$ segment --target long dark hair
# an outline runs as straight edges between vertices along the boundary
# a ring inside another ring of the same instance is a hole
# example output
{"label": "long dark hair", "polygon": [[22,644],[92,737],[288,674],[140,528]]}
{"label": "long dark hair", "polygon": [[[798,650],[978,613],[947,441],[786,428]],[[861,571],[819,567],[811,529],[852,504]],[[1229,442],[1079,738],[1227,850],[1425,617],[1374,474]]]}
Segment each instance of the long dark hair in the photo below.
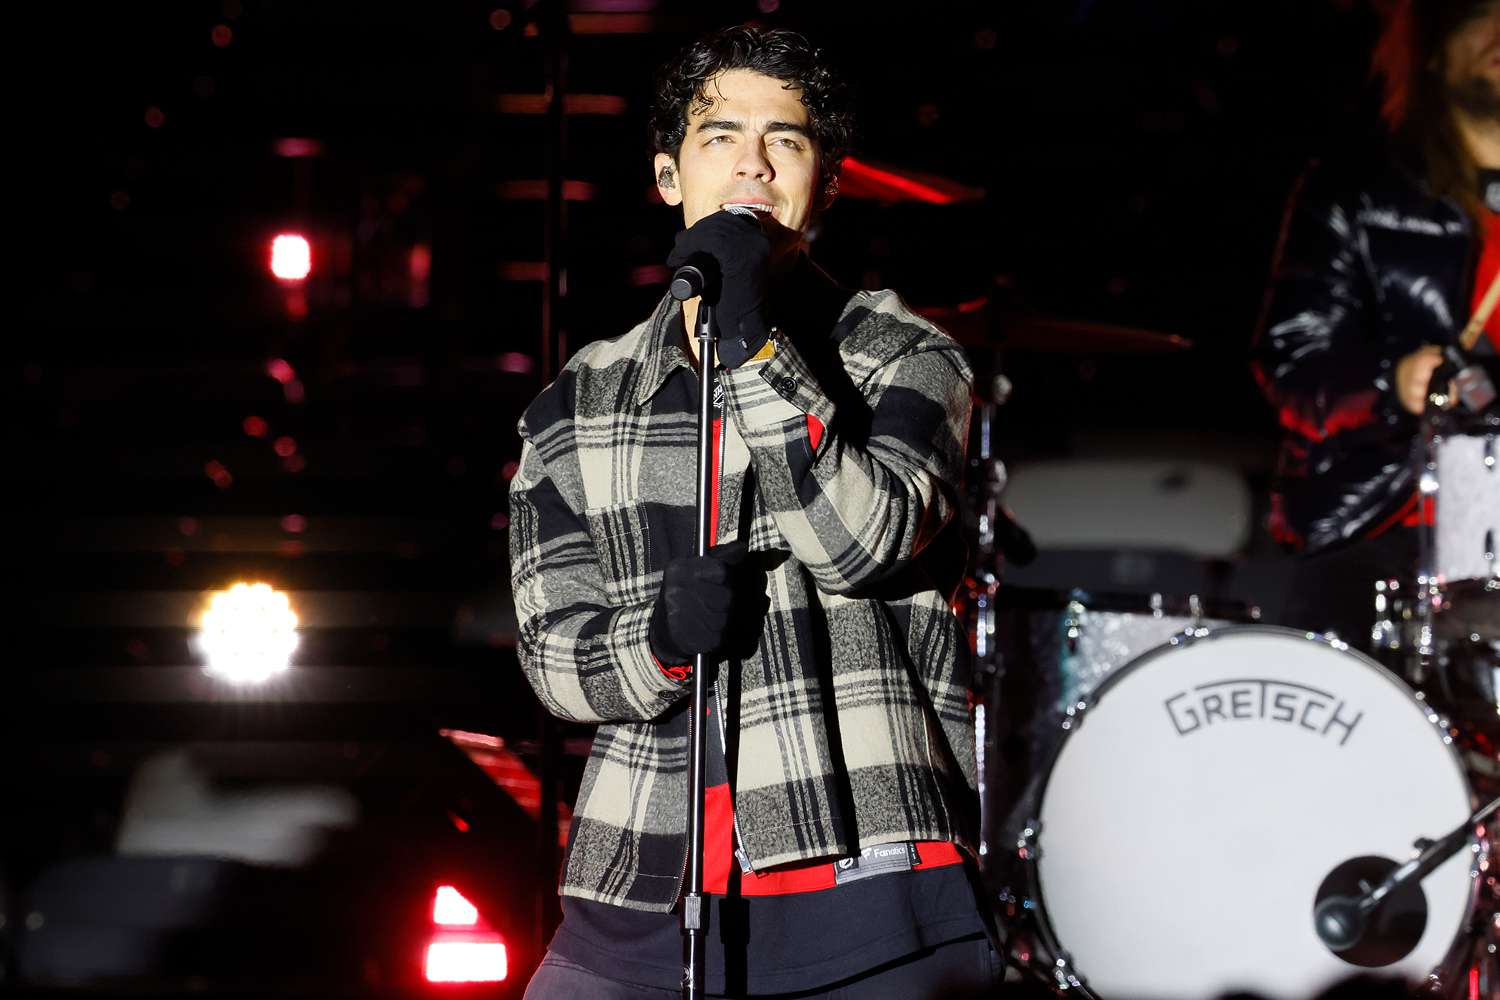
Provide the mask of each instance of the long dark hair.
{"label": "long dark hair", "polygon": [[1446,88],[1445,47],[1452,35],[1465,24],[1496,9],[1496,0],[1394,0],[1374,51],[1371,68],[1384,82],[1383,118],[1400,151],[1425,180],[1434,194],[1454,200],[1475,220],[1483,218],[1484,209],[1478,193],[1477,166],[1455,129]]}
{"label": "long dark hair", "polygon": [[703,90],[707,82],[721,73],[736,69],[751,70],[800,89],[800,101],[808,109],[809,129],[819,148],[820,188],[827,191],[852,143],[855,119],[851,92],[841,77],[829,66],[824,54],[799,33],[781,29],[768,30],[742,24],[697,39],[662,68],[657,77],[650,121],[653,150],[677,158],[685,137],[689,108],[706,109],[712,103]]}

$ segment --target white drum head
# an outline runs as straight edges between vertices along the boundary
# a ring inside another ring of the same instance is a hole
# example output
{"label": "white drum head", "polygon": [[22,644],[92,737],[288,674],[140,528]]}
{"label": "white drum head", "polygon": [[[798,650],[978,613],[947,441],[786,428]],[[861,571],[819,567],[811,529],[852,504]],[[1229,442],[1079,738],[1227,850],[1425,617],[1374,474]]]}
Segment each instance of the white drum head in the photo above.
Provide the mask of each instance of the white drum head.
{"label": "white drum head", "polygon": [[1369,970],[1342,961],[1319,942],[1312,917],[1316,892],[1335,865],[1368,854],[1404,862],[1418,838],[1446,834],[1469,816],[1472,796],[1456,756],[1419,702],[1390,674],[1367,659],[1289,630],[1249,625],[1149,652],[1115,674],[1062,745],[1041,796],[1037,870],[1040,905],[1055,942],[1090,991],[1106,1000],[1138,997],[1200,999],[1234,991],[1301,1000],[1352,974],[1368,971],[1420,979],[1441,963],[1465,920],[1471,902],[1470,851],[1461,851],[1422,882],[1427,904],[1427,925],[1415,949],[1397,964]]}

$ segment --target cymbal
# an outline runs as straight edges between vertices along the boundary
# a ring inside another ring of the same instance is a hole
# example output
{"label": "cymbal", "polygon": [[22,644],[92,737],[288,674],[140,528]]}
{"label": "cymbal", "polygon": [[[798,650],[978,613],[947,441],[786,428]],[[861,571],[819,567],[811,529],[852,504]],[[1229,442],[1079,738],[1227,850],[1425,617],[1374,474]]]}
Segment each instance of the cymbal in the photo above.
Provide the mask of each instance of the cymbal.
{"label": "cymbal", "polygon": [[1076,319],[1030,314],[992,314],[988,308],[988,299],[983,298],[953,306],[917,307],[915,311],[932,321],[966,346],[1023,353],[1094,354],[1156,354],[1173,353],[1191,348],[1193,342],[1182,336],[1143,329]]}
{"label": "cymbal", "polygon": [[839,178],[838,192],[841,197],[889,202],[915,202],[941,205],[977,201],[986,197],[984,188],[966,185],[943,176],[846,156]]}

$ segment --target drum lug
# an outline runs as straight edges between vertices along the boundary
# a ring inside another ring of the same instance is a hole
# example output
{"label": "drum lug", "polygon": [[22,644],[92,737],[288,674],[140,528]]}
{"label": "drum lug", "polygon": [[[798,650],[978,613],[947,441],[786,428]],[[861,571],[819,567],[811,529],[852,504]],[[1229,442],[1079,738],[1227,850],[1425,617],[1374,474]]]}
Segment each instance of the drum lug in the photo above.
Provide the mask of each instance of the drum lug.
{"label": "drum lug", "polygon": [[1083,631],[1083,617],[1086,612],[1085,606],[1077,599],[1068,601],[1062,623],[1067,656],[1077,656],[1079,650],[1079,646]]}
{"label": "drum lug", "polygon": [[1055,960],[1052,971],[1053,980],[1055,988],[1061,992],[1073,989],[1083,989],[1085,985],[1084,981],[1073,969],[1071,957],[1066,951],[1060,951]]}
{"label": "drum lug", "polygon": [[1041,855],[1037,840],[1040,829],[1040,821],[1035,818],[1029,818],[1016,841],[1017,857],[1023,861],[1033,862],[1039,859]]}

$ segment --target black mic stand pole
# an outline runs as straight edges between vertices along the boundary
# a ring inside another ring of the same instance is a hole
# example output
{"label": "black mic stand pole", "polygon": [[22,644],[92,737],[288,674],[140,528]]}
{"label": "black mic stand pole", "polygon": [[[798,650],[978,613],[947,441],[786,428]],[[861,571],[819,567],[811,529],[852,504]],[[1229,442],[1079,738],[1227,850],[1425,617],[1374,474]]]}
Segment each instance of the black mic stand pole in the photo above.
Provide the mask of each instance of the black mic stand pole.
{"label": "black mic stand pole", "polygon": [[[705,909],[703,889],[704,801],[706,778],[705,721],[707,700],[707,680],[711,665],[710,657],[702,653],[695,655],[689,727],[689,807],[687,880],[683,897],[683,931],[686,941],[682,986],[684,1000],[700,1000],[704,990]],[[713,308],[699,297],[696,327],[699,385],[697,475],[697,524],[696,554],[701,557],[708,553],[712,521],[712,480],[713,401],[715,384],[716,334],[713,322]],[[681,300],[687,298],[692,291],[685,283],[673,282],[672,293]]]}

